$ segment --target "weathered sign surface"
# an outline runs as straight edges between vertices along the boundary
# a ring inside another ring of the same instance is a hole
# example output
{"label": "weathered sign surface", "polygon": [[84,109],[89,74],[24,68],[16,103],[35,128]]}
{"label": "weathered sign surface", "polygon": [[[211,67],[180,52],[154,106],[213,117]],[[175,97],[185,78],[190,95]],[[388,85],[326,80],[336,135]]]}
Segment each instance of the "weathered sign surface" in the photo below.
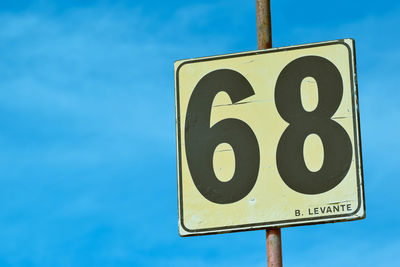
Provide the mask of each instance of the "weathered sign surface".
{"label": "weathered sign surface", "polygon": [[351,38],[320,43],[177,61],[175,65],[178,183],[179,231],[182,236],[256,229],[275,226],[279,227],[359,219],[365,217],[355,61],[354,42]]}

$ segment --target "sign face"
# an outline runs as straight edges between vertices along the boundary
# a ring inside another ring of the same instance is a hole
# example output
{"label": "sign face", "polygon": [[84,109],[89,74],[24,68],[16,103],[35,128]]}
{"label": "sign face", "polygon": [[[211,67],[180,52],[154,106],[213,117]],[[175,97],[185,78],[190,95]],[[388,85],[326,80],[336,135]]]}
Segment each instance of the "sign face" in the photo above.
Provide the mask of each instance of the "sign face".
{"label": "sign face", "polygon": [[355,62],[354,42],[351,38],[328,42],[177,61],[175,66],[179,220],[179,233],[184,236],[319,223],[363,219],[365,215]]}

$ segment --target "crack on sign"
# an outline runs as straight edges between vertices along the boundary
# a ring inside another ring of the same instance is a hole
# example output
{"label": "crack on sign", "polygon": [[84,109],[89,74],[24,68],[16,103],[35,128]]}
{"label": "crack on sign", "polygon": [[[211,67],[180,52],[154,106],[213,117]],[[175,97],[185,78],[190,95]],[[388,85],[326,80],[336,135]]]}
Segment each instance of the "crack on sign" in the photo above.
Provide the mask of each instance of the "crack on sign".
{"label": "crack on sign", "polygon": [[246,104],[253,103],[262,102],[273,101],[270,99],[264,99],[262,100],[257,100],[247,101],[234,103],[226,104],[214,105],[211,107],[217,107],[228,106],[237,105]]}
{"label": "crack on sign", "polygon": [[352,116],[340,116],[336,117],[332,117],[332,119],[342,119],[349,118]]}
{"label": "crack on sign", "polygon": [[329,205],[337,205],[343,203],[350,202],[353,200],[345,200],[343,201],[336,202],[332,202],[326,203]]}
{"label": "crack on sign", "polygon": [[219,150],[215,150],[215,152],[222,152],[231,151],[234,149],[223,149]]}

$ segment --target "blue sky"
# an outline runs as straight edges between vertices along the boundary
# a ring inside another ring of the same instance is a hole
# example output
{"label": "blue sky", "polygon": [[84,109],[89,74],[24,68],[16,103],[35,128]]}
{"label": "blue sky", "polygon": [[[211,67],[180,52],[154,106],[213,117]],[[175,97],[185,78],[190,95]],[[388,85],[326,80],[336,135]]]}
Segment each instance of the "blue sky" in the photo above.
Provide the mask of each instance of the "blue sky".
{"label": "blue sky", "polygon": [[[234,0],[208,1],[42,1],[1,1],[0,9],[0,148],[0,266],[266,266],[265,231],[260,231],[182,238],[178,236],[177,209],[173,62],[179,59],[245,51],[256,49],[255,1]],[[400,24],[400,2],[391,0],[373,1],[306,1],[272,0],[273,47],[352,37],[356,43],[367,218],[361,221],[289,228],[282,229],[283,259],[286,266],[400,266],[400,215],[399,172],[400,94],[399,88],[400,54],[398,28]]]}

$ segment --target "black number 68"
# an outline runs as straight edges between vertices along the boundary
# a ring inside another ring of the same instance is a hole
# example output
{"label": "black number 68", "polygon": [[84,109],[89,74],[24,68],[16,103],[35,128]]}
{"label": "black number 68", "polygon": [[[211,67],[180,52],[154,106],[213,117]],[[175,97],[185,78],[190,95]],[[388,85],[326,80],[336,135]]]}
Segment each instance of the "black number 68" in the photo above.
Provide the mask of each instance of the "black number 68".
{"label": "black number 68", "polygon": [[[279,173],[286,185],[295,191],[305,194],[318,194],[326,192],[334,188],[343,180],[350,167],[352,156],[352,148],[350,139],[347,133],[341,125],[331,119],[339,106],[343,95],[343,82],[339,70],[327,59],[317,56],[305,56],[292,61],[282,70],[278,77],[275,88],[275,104],[280,115],[289,125],[282,134],[276,150],[276,160]],[[220,204],[227,204],[241,200],[251,191],[255,184],[258,176],[260,161],[260,151],[256,136],[250,127],[243,121],[231,118],[225,119],[210,127],[211,106],[217,92],[224,91],[230,96],[232,104],[256,94],[252,87],[245,77],[236,71],[228,69],[219,69],[206,74],[197,84],[190,98],[185,121],[185,143],[187,160],[190,172],[195,185],[201,194],[210,201]],[[216,177],[213,167],[213,154],[216,147],[222,143],[227,143],[231,145],[235,154],[235,171],[232,179],[227,182],[222,182]],[[311,134],[317,134],[322,141],[324,148],[324,159],[322,167],[316,172],[312,172],[306,167],[303,155],[303,148],[306,137]],[[312,77],[317,81],[319,101],[317,107],[311,112],[304,110],[301,102],[300,87],[302,80],[307,77]]]}

